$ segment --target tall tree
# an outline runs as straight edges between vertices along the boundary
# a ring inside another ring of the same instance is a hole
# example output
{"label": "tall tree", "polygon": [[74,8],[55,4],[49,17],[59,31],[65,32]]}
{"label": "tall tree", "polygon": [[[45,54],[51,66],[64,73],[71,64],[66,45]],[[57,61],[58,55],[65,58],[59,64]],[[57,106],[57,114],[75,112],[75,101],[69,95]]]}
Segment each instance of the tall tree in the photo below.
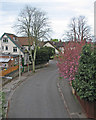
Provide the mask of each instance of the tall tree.
{"label": "tall tree", "polygon": [[72,18],[71,22],[69,26],[69,30],[67,31],[65,35],[65,39],[69,40],[69,41],[73,40],[74,41],[80,41],[86,39],[90,39],[91,37],[91,32],[90,34],[91,29],[90,26],[87,25],[87,21],[85,17],[86,16],[78,16],[80,17],[75,18],[77,17]]}
{"label": "tall tree", "polygon": [[[40,39],[47,39],[49,36],[50,38],[49,33],[51,30],[49,24],[48,19],[45,12],[42,11],[36,8],[32,8],[31,6],[26,6],[20,13],[18,17],[17,22],[15,26],[19,33],[23,33],[24,35],[28,37],[29,47],[30,48],[29,52],[32,60],[33,66],[33,72],[35,72],[35,67],[36,51],[39,44]],[[32,49],[31,44],[33,44],[34,54],[32,54]]]}

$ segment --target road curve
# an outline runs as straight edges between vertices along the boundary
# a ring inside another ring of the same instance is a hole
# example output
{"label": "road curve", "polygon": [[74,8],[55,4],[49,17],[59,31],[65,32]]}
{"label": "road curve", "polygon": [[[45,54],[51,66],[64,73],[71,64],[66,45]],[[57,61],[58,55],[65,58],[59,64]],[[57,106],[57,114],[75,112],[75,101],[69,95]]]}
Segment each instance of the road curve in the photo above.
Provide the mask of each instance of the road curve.
{"label": "road curve", "polygon": [[58,76],[58,72],[57,68],[56,63],[55,61],[50,61],[49,64],[49,66],[45,68],[43,68],[37,72],[20,85],[20,87],[18,87],[14,93],[10,102],[9,112],[8,114],[8,118],[69,118],[69,116],[61,98],[59,94],[56,82],[57,82]]}

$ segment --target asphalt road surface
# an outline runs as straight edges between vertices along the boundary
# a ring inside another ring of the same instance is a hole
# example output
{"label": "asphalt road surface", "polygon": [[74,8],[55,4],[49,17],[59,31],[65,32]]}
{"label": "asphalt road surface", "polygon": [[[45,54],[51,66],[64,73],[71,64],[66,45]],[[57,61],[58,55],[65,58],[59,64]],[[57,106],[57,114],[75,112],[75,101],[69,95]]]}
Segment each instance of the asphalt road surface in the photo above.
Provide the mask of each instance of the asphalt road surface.
{"label": "asphalt road surface", "polygon": [[50,61],[49,64],[49,66],[45,68],[43,68],[30,77],[18,87],[12,97],[12,100],[10,101],[10,105],[9,109],[8,118],[69,118],[69,116],[62,100],[58,91],[57,85],[56,83],[59,76],[58,75],[58,70],[55,61]]}

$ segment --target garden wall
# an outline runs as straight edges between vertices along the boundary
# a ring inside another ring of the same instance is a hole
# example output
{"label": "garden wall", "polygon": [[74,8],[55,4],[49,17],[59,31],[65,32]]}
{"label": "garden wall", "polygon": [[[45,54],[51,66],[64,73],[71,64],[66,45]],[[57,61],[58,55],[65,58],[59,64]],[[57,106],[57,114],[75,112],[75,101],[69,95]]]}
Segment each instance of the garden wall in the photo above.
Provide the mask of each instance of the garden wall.
{"label": "garden wall", "polygon": [[80,99],[80,98],[75,92],[75,95],[83,108],[87,117],[90,118],[95,118],[96,120],[96,101],[94,102],[84,101],[86,100]]}

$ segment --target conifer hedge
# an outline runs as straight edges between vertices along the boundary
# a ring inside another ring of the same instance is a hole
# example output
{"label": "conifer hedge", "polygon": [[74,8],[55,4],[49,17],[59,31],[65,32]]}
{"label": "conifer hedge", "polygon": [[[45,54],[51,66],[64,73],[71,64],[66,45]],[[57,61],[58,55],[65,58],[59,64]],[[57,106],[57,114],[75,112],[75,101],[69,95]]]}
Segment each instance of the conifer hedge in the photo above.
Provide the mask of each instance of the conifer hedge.
{"label": "conifer hedge", "polygon": [[79,66],[77,74],[75,76],[75,80],[72,81],[73,88],[74,88],[78,96],[80,96],[81,99],[86,99],[84,100],[89,101],[91,102],[96,101],[96,47],[94,45],[90,44],[86,44],[83,48],[82,51],[81,56],[79,60]]}

